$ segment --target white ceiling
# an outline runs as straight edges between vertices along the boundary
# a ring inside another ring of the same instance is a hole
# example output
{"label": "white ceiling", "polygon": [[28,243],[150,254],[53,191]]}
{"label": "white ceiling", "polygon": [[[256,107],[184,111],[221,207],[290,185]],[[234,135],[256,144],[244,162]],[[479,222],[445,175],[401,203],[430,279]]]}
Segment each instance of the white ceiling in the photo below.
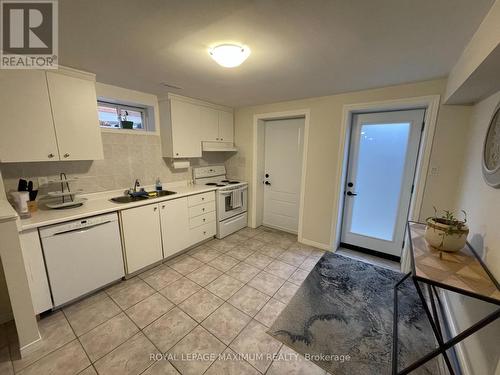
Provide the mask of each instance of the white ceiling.
{"label": "white ceiling", "polygon": [[[491,6],[494,0],[237,0],[59,0],[60,64],[94,72],[98,81],[161,95],[172,92],[235,107],[324,95],[442,77],[447,75]],[[247,44],[253,52],[242,66],[233,69],[221,68],[207,55],[207,48],[215,43],[232,41]],[[175,91],[161,86],[162,81],[183,88]]]}

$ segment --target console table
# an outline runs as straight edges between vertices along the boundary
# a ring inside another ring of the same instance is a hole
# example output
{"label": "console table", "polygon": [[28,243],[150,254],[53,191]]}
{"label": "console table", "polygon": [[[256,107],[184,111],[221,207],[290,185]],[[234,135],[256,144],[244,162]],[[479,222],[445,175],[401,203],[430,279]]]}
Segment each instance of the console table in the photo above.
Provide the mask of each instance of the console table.
{"label": "console table", "polygon": [[[408,222],[409,245],[411,264],[411,271],[402,278],[394,287],[392,374],[397,375],[407,374],[439,355],[443,355],[445,362],[450,374],[455,374],[446,351],[472,334],[500,317],[500,286],[480,257],[468,242],[462,250],[452,253],[438,250],[428,245],[424,238],[425,224],[413,222]],[[437,343],[437,347],[405,368],[398,371],[398,288],[408,277],[411,277],[435,336]],[[437,288],[448,290],[496,305],[496,310],[468,328],[446,341],[443,335],[443,323],[439,317],[438,308],[442,308],[442,303]],[[427,290],[427,299],[424,294],[423,287]]]}

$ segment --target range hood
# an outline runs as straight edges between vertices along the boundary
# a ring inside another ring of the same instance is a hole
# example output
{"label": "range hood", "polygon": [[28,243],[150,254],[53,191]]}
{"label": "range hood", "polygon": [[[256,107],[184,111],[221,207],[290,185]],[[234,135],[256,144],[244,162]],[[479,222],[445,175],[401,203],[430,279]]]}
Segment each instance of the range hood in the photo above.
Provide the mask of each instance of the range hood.
{"label": "range hood", "polygon": [[202,151],[205,152],[235,152],[238,150],[237,149],[232,142],[220,142],[206,141],[202,141]]}

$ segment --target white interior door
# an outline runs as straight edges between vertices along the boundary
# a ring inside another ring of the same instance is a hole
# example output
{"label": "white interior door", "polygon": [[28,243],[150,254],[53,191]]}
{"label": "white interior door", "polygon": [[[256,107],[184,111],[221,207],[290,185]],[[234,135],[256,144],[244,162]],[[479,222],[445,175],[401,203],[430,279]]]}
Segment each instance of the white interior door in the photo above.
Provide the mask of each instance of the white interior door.
{"label": "white interior door", "polygon": [[289,119],[266,121],[265,126],[265,148],[264,205],[263,224],[269,226],[296,233],[298,229],[299,210],[304,134],[304,117],[295,119]]}
{"label": "white interior door", "polygon": [[411,198],[425,109],[359,114],[353,115],[349,153],[349,160],[346,180],[341,242],[347,244],[400,257]]}

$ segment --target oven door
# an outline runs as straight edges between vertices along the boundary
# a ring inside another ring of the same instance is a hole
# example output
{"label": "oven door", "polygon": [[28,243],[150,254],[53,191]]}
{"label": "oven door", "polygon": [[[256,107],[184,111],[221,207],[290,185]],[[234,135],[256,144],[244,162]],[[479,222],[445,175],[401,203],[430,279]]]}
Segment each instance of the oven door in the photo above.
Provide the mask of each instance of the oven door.
{"label": "oven door", "polygon": [[239,214],[247,211],[247,186],[243,186],[235,189],[229,190],[218,190],[218,206],[219,222]]}

